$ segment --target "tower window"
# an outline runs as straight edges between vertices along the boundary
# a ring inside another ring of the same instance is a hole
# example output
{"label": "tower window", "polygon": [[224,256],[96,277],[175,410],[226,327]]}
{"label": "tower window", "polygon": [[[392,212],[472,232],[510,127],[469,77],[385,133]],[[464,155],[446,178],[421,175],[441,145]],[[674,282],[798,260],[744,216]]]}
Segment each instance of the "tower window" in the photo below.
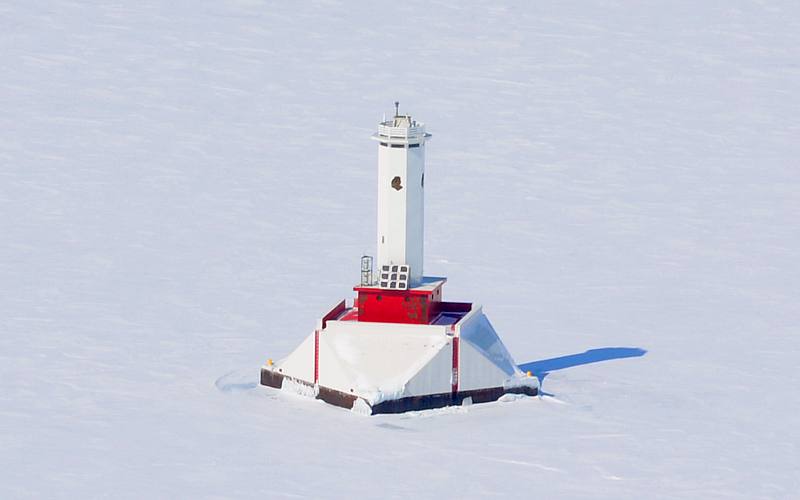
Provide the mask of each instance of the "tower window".
{"label": "tower window", "polygon": [[396,190],[398,191],[402,189],[403,188],[402,183],[400,176],[396,176],[392,179],[391,183],[391,187]]}

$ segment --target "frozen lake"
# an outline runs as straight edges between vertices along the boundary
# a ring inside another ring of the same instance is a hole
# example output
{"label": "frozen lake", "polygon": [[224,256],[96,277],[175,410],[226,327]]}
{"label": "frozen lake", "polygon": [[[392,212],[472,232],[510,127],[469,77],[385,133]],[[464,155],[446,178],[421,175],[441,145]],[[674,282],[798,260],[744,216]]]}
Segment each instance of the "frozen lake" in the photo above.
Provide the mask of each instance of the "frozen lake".
{"label": "frozen lake", "polygon": [[[401,4],[327,1],[296,5],[243,0],[115,3],[11,0],[0,7],[0,498],[53,498],[793,498],[800,489],[800,375],[800,3],[773,1],[514,3],[406,2]],[[353,295],[362,253],[374,253],[376,146],[368,137],[394,100],[428,126],[425,271],[448,277],[445,299],[480,302],[518,363],[542,377],[545,397],[402,415],[367,417],[257,386],[260,364],[288,354],[332,305]]]}

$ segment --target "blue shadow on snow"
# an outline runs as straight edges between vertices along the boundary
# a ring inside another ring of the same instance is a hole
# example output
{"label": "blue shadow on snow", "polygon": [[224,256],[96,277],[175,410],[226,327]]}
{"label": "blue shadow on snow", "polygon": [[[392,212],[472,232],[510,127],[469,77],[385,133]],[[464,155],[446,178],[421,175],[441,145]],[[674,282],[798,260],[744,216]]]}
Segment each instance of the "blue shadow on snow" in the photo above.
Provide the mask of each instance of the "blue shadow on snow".
{"label": "blue shadow on snow", "polygon": [[621,347],[604,347],[606,348],[591,349],[582,353],[574,354],[520,364],[519,367],[523,372],[529,371],[538,378],[541,384],[549,372],[581,365],[616,359],[635,357],[640,357],[646,354],[647,350],[641,348]]}

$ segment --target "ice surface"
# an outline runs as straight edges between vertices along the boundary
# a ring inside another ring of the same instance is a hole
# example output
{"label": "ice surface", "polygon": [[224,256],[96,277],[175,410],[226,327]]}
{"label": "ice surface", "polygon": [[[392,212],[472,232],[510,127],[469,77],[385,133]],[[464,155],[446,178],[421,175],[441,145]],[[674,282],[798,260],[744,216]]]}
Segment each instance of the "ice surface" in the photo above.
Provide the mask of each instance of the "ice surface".
{"label": "ice surface", "polygon": [[[66,498],[352,498],[374,492],[384,498],[792,498],[800,491],[800,375],[800,169],[800,4],[795,1],[711,1],[483,3],[467,8],[463,2],[266,3],[254,0],[97,2],[11,0],[0,6],[0,497]],[[395,99],[434,135],[427,153],[426,270],[447,277],[446,299],[480,302],[517,363],[541,367],[545,396],[406,415],[367,418],[283,392],[252,387],[266,358],[281,359],[302,341],[331,303],[352,295],[362,253],[374,253],[376,144],[368,139]]]}

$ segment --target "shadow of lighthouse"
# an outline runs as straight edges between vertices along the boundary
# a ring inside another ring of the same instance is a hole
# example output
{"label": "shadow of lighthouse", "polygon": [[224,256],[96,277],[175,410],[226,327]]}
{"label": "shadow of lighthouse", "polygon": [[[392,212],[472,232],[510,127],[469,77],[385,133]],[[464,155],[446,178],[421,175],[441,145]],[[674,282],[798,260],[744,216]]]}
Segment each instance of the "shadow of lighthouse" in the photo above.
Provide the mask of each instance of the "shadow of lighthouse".
{"label": "shadow of lighthouse", "polygon": [[584,352],[520,364],[519,367],[523,372],[530,372],[538,378],[540,386],[540,391],[543,386],[543,381],[550,372],[577,366],[623,358],[640,357],[646,354],[647,350],[636,347],[605,347],[603,348],[591,349]]}

